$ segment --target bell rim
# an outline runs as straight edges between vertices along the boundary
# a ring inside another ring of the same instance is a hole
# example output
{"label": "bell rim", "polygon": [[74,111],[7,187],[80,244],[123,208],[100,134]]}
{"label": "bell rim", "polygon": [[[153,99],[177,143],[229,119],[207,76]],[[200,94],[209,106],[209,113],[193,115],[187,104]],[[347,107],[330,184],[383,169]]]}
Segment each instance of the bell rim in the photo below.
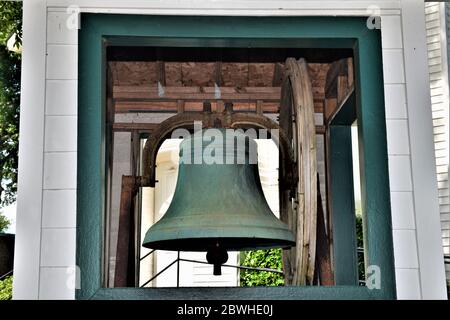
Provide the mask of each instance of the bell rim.
{"label": "bell rim", "polygon": [[257,250],[274,249],[278,248],[283,249],[288,249],[296,246],[295,240],[255,237],[224,237],[220,238],[202,237],[192,238],[194,237],[184,237],[186,238],[169,239],[143,242],[142,246],[149,249],[171,251],[205,252],[210,248],[214,247],[218,243],[220,246],[229,251],[246,251]]}

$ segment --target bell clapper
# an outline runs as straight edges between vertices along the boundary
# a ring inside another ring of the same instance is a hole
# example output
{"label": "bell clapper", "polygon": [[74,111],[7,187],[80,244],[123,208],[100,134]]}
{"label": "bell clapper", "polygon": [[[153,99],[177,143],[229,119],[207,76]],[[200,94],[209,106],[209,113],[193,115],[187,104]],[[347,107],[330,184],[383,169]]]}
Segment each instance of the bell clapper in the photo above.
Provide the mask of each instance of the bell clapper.
{"label": "bell clapper", "polygon": [[213,264],[214,268],[213,275],[217,276],[222,274],[221,273],[221,265],[228,261],[228,254],[226,250],[220,246],[220,245],[217,241],[216,245],[208,250],[206,256],[208,263]]}

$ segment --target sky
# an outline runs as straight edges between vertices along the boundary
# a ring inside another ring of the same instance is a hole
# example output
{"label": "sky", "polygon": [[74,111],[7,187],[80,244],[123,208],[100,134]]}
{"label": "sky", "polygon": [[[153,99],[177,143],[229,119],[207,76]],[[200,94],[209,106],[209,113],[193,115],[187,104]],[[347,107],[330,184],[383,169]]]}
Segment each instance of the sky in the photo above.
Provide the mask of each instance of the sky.
{"label": "sky", "polygon": [[5,217],[6,216],[11,222],[11,223],[9,227],[5,232],[8,233],[14,233],[15,235],[16,229],[16,205],[15,203],[11,205],[3,208],[2,207],[1,211]]}

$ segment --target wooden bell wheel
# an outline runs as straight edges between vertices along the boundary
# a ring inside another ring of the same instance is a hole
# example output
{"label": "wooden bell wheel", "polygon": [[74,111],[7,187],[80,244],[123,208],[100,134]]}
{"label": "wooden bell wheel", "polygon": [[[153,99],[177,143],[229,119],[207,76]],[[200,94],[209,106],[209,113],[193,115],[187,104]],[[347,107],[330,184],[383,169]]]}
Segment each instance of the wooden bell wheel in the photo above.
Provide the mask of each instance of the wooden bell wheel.
{"label": "wooden bell wheel", "polygon": [[316,139],[313,95],[307,64],[304,59],[297,60],[288,57],[285,64],[285,76],[282,83],[279,120],[280,126],[285,132],[291,144],[293,152],[293,167],[288,167],[287,162],[280,158],[280,218],[289,225],[290,229],[294,232],[296,239],[296,247],[286,250],[283,254],[284,272],[287,285],[313,285],[316,252],[317,226],[317,178]]}

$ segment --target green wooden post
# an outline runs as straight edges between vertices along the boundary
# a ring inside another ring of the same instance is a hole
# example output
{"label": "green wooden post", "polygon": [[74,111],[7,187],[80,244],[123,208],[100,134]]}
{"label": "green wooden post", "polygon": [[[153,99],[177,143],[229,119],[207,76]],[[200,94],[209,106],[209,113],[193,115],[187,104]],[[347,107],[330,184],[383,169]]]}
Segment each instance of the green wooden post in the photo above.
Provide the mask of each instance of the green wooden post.
{"label": "green wooden post", "polygon": [[353,179],[352,152],[351,126],[338,125],[340,126],[331,125],[329,130],[330,164],[331,201],[332,213],[334,261],[335,271],[335,281],[337,285],[358,285],[357,253],[354,194]]}
{"label": "green wooden post", "polygon": [[[103,104],[105,88],[103,77],[104,72],[103,43],[97,34],[89,32],[80,32],[79,44],[79,53],[80,59],[78,71],[78,139],[77,172],[77,236],[76,253],[77,265],[80,269],[80,283],[81,289],[77,291],[77,299],[87,299],[94,295],[102,285],[101,281],[103,249],[102,245],[103,241],[104,196],[105,172],[104,118],[105,112]],[[86,25],[88,21],[83,20],[86,30],[91,29]]]}
{"label": "green wooden post", "polygon": [[381,288],[378,290],[383,297],[391,299],[395,297],[395,274],[393,264],[392,226],[390,212],[390,201],[388,159],[386,136],[386,126],[383,89],[384,84],[383,77],[381,49],[380,38],[380,30],[372,30],[366,29],[362,37],[358,39],[355,55],[355,65],[356,97],[361,177],[361,191],[363,215],[364,246],[367,253],[365,257],[365,269],[372,266],[377,267],[381,270]]}

